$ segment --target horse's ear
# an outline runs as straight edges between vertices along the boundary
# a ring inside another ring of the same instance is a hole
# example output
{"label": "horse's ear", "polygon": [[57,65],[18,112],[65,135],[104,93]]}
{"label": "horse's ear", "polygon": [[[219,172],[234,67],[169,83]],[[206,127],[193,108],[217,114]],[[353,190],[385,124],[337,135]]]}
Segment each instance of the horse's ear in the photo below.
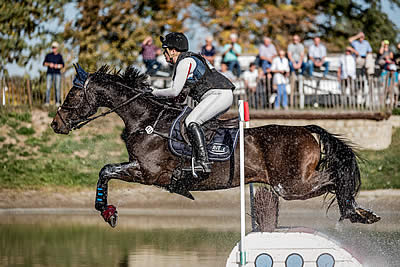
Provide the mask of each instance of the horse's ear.
{"label": "horse's ear", "polygon": [[78,78],[79,80],[80,78],[80,77],[77,64],[73,63],[74,68],[75,68],[76,74]]}
{"label": "horse's ear", "polygon": [[85,81],[87,79],[88,75],[88,73],[78,64],[80,63],[76,63],[76,67],[77,65],[76,69],[77,73],[82,80]]}

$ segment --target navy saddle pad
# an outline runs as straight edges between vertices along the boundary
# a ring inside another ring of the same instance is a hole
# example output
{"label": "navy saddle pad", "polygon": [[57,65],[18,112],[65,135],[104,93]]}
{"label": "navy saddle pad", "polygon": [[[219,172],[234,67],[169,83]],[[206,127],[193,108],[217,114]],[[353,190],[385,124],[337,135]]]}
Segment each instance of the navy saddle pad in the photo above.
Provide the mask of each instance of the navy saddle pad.
{"label": "navy saddle pad", "polygon": [[[202,127],[206,137],[207,147],[209,159],[211,161],[225,161],[229,159],[233,152],[237,142],[239,133],[239,128],[224,128],[216,127],[213,129],[207,129],[207,121],[203,127]],[[190,145],[185,140],[182,136],[181,131],[182,124],[187,115],[193,110],[189,107],[185,107],[185,108],[182,112],[173,123],[169,135],[170,138],[168,142],[169,148],[172,153],[177,156],[182,156],[187,158],[191,158],[192,154],[192,149]],[[210,140],[207,140],[207,137],[210,137]]]}

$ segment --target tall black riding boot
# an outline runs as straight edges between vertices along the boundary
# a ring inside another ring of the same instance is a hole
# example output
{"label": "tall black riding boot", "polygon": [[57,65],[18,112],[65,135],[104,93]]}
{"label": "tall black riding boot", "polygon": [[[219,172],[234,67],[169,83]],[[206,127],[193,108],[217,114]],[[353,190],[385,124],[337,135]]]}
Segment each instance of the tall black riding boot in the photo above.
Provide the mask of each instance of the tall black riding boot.
{"label": "tall black riding boot", "polygon": [[204,173],[210,173],[211,171],[211,163],[210,163],[208,158],[208,154],[206,150],[204,134],[202,130],[201,126],[194,122],[193,122],[188,125],[187,130],[188,136],[193,149],[194,155],[197,162],[203,169]]}

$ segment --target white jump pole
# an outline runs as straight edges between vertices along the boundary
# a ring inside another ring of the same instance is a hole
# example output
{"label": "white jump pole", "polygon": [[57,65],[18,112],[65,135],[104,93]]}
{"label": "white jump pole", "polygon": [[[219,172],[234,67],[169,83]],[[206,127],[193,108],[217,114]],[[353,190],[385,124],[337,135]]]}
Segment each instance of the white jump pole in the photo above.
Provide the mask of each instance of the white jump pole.
{"label": "white jump pole", "polygon": [[246,256],[245,245],[245,228],[246,224],[245,223],[245,188],[244,165],[244,124],[249,121],[249,114],[248,103],[242,100],[239,100],[239,114],[240,122],[239,120],[240,142],[240,202],[241,210],[240,208],[241,214],[241,236],[239,249],[240,251],[240,266],[245,266],[247,262]]}

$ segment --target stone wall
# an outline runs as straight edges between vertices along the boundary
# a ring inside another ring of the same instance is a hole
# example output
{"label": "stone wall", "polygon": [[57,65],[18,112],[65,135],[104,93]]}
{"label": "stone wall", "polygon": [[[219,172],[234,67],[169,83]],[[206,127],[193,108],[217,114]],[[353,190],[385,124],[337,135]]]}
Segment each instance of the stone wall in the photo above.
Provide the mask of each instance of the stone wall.
{"label": "stone wall", "polygon": [[381,120],[381,121],[357,119],[349,120],[335,120],[331,119],[327,120],[304,120],[298,119],[294,120],[288,119],[255,119],[250,121],[250,127],[255,127],[270,124],[293,125],[300,126],[312,124],[315,124],[320,126],[332,133],[339,134],[348,139],[361,149],[381,150],[387,148],[391,142],[393,127],[400,127],[400,116],[392,116],[387,120]]}

